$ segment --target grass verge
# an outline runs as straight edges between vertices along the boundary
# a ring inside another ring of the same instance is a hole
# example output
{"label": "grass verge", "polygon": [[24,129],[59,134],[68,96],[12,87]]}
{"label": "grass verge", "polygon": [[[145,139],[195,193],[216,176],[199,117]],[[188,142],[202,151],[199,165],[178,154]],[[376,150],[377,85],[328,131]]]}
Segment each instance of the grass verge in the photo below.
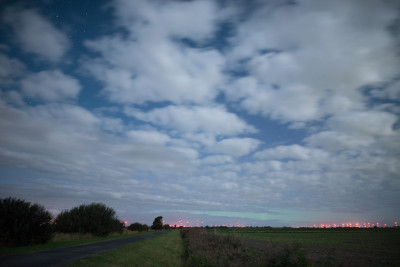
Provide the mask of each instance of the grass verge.
{"label": "grass verge", "polygon": [[0,255],[9,255],[30,252],[34,252],[53,249],[58,248],[81,245],[86,244],[105,241],[129,237],[139,235],[143,235],[149,232],[142,232],[138,233],[122,234],[117,233],[104,237],[94,237],[86,235],[82,235],[60,234],[55,236],[52,240],[47,243],[20,247],[4,247],[0,248]]}
{"label": "grass verge", "polygon": [[167,233],[122,247],[100,255],[80,260],[70,265],[74,267],[88,267],[93,266],[97,267],[102,266],[182,266],[184,259],[184,247],[179,230],[173,230]]}

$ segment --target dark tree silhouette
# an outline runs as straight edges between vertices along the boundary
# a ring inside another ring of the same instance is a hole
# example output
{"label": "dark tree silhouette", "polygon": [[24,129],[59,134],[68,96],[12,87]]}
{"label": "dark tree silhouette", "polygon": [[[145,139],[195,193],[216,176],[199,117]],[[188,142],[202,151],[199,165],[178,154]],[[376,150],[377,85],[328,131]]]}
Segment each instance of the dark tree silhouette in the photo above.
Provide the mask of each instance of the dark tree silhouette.
{"label": "dark tree silhouette", "polygon": [[105,236],[113,232],[122,232],[123,224],[116,218],[114,209],[108,207],[101,203],[93,203],[88,205],[81,205],[70,210],[63,211],[57,216],[56,221],[56,230],[61,232],[72,233],[90,233],[96,236]]}
{"label": "dark tree silhouette", "polygon": [[23,200],[9,197],[10,198],[0,199],[0,246],[6,245],[17,246],[40,243],[44,243],[52,237],[53,233],[53,227],[51,223],[52,216],[44,207],[38,204],[32,204]]}
{"label": "dark tree silhouette", "polygon": [[129,225],[128,230],[135,231],[139,231],[139,232],[143,231],[147,231],[148,230],[148,226],[145,224],[141,224],[137,222],[136,222]]}
{"label": "dark tree silhouette", "polygon": [[161,230],[163,227],[163,223],[162,221],[163,217],[161,216],[159,216],[155,218],[151,227],[154,230]]}

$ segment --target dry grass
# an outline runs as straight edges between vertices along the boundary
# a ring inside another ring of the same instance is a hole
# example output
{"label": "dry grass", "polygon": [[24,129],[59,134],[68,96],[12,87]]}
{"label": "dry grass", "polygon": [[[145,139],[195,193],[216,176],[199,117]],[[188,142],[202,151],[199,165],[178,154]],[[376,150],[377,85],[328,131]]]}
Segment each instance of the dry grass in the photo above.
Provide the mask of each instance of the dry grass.
{"label": "dry grass", "polygon": [[303,249],[300,245],[292,246],[286,246],[274,253],[264,252],[253,248],[249,246],[240,239],[232,235],[228,236],[218,235],[203,229],[196,228],[182,229],[182,235],[186,249],[186,266],[225,266],[229,267],[240,266],[295,266],[299,267],[304,266],[312,266]]}

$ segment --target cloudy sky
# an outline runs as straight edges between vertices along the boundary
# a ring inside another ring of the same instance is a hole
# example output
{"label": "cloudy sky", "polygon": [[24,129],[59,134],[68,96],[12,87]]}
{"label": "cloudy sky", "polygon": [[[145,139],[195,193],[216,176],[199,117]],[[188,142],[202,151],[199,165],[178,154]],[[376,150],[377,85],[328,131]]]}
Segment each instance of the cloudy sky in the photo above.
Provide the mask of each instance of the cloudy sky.
{"label": "cloudy sky", "polygon": [[55,214],[83,203],[102,202],[114,208],[122,220],[151,224],[155,216],[162,215],[167,223],[177,224],[178,220],[194,225],[231,224],[284,226],[328,223],[377,221],[392,224],[400,219],[399,205],[400,195],[400,2],[395,0],[362,0],[322,1],[318,0],[212,1],[111,0],[107,1],[12,1],[4,0],[0,6],[0,197],[13,196],[42,204]]}

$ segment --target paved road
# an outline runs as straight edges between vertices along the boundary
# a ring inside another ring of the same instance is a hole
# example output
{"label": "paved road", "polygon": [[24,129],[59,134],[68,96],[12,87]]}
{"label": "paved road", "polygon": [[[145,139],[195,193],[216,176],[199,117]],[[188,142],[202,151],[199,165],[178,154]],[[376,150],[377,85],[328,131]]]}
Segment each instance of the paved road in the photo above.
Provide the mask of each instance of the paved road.
{"label": "paved road", "polygon": [[116,248],[162,234],[168,231],[158,231],[160,232],[149,233],[149,234],[120,239],[101,242],[89,244],[70,247],[54,249],[45,251],[27,253],[5,256],[0,256],[0,266],[3,267],[26,266],[33,267],[60,266],[64,266],[80,259],[95,255],[96,254],[103,253]]}

